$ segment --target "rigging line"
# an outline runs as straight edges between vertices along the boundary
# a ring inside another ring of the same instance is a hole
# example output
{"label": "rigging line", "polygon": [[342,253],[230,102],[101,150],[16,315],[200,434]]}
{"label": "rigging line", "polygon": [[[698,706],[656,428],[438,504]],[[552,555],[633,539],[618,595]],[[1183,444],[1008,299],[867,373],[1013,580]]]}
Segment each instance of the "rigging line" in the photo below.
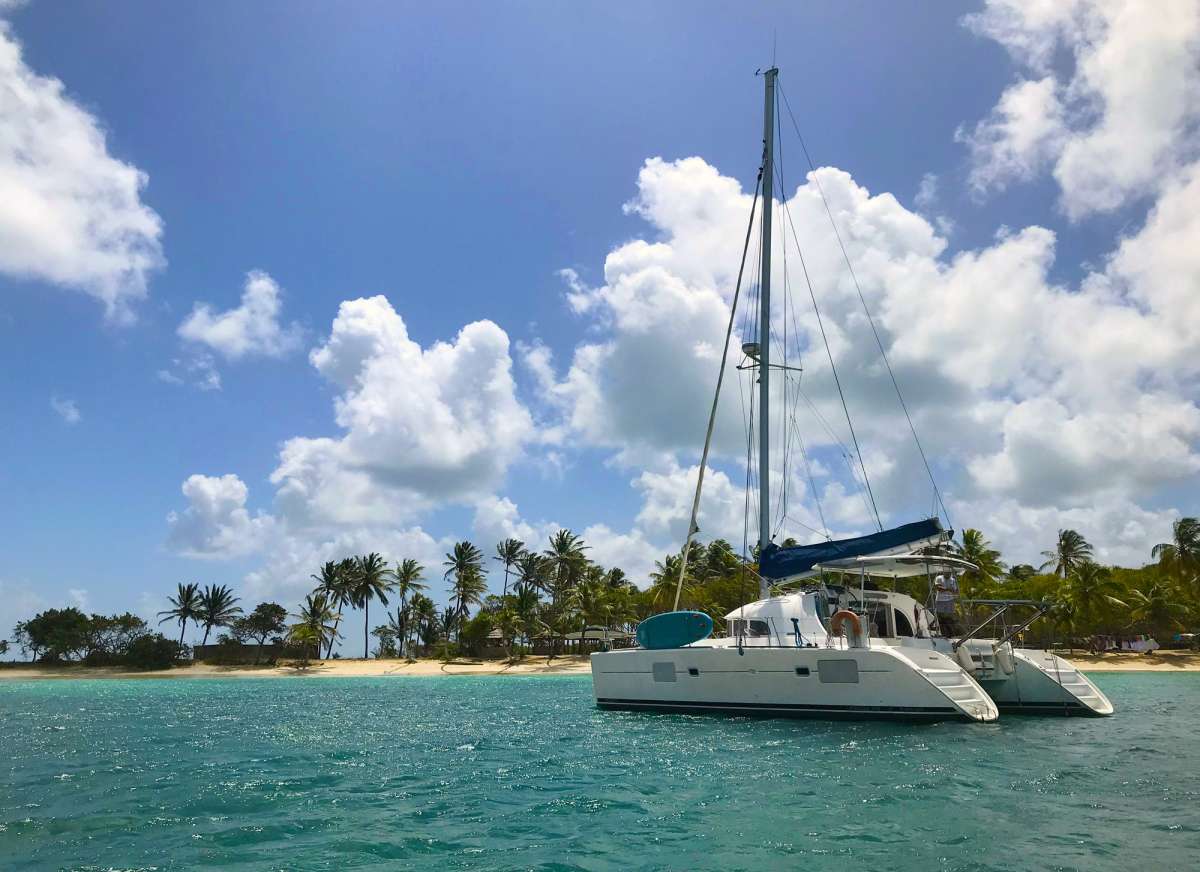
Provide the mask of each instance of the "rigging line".
{"label": "rigging line", "polygon": [[869,516],[871,512],[871,507],[861,482],[858,479],[853,463],[854,456],[850,449],[833,431],[831,427],[811,400],[801,389],[799,394],[815,417],[839,449],[839,456],[845,463],[852,482],[856,491],[862,499]]}
{"label": "rigging line", "polygon": [[704,476],[717,414],[720,392],[727,364],[729,345],[736,319],[737,305],[740,294],[742,279],[754,223],[754,215],[761,186],[762,169],[760,168],[749,217],[741,262],[735,287],[722,353],[716,388],[710,413],[704,445],[699,467],[697,483],[688,530],[681,556],[679,578],[675,595],[673,610],[677,612],[688,560],[690,545],[697,528],[697,519]]}
{"label": "rigging line", "polygon": [[947,521],[948,526],[953,526],[928,460],[916,430],[896,377],[890,363],[864,295],[849,257],[836,222],[815,172],[815,167],[802,136],[786,95],[779,86],[778,91],[782,96],[790,118],[806,159],[813,173],[812,179],[818,191],[863,308],[907,422],[938,502]]}
{"label": "rigging line", "polygon": [[809,484],[822,526],[824,536],[828,541],[832,538],[824,515],[822,506],[806,448],[798,427],[795,427],[793,431],[798,441]]}
{"label": "rigging line", "polygon": [[816,534],[828,538],[828,534],[810,526],[789,515],[785,519]]}
{"label": "rigging line", "polygon": [[835,383],[863,476],[873,513],[880,531],[883,527],[852,421],[834,361],[813,287],[789,209],[785,203],[784,212],[788,220],[812,303]]}
{"label": "rigging line", "polygon": [[[741,605],[738,644],[739,654],[742,653],[741,636],[745,625],[744,618],[744,611],[746,596],[746,577],[750,553],[749,548],[749,537],[752,454],[754,439],[754,420],[753,416],[754,400],[754,394],[752,378],[752,369],[746,376],[751,385],[750,396],[750,410],[749,425],[747,429],[747,452],[746,475],[744,498],[743,539],[742,549],[743,557],[739,596]],[[761,573],[761,564],[757,567]]]}

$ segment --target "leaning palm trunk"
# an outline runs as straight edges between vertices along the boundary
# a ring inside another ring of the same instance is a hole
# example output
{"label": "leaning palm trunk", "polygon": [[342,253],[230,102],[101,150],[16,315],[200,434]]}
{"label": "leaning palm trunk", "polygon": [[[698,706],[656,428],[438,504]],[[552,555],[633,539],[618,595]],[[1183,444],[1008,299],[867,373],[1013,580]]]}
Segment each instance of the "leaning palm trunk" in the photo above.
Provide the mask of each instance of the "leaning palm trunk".
{"label": "leaning palm trunk", "polygon": [[364,600],[364,659],[369,659],[369,635],[368,631],[369,625],[369,600]]}
{"label": "leaning palm trunk", "polygon": [[332,649],[335,643],[337,636],[337,631],[341,616],[340,611],[335,619],[330,635],[327,651],[326,659],[332,659]]}

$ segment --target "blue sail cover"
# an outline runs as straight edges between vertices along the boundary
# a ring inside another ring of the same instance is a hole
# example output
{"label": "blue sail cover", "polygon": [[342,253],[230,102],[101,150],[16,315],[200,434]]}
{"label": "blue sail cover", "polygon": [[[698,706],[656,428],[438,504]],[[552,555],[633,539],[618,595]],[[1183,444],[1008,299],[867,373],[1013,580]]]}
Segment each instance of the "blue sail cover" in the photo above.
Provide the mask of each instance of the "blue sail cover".
{"label": "blue sail cover", "polygon": [[827,561],[869,555],[917,543],[940,535],[944,529],[938,519],[931,518],[859,537],[822,542],[810,545],[783,548],[770,542],[763,550],[760,562],[760,575],[771,580],[799,575],[811,571],[813,566]]}

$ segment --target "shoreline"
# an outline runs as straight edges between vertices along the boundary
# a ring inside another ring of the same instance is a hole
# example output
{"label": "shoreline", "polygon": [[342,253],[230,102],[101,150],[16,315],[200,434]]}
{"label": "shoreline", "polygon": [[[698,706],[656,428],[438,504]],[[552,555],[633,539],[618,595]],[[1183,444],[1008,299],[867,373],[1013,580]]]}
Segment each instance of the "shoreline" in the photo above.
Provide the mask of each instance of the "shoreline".
{"label": "shoreline", "polygon": [[91,667],[78,665],[0,664],[0,680],[138,679],[155,678],[177,679],[318,677],[322,678],[420,676],[428,677],[462,675],[506,676],[591,674],[588,656],[561,655],[548,662],[545,657],[529,657],[517,662],[458,659],[447,662],[432,657],[409,661],[395,659],[375,660],[349,659],[313,660],[305,667],[289,662],[272,665],[237,664],[229,665],[194,663],[165,670],[132,670],[121,667]]}
{"label": "shoreline", "polygon": [[[413,661],[344,659],[313,661],[306,667],[288,663],[273,666],[192,664],[167,670],[132,671],[121,667],[52,666],[33,664],[0,664],[0,680],[137,679],[156,678],[179,679],[228,678],[348,677],[441,676],[534,676],[590,674],[589,656],[563,655],[548,661],[542,657],[528,657],[516,662],[457,659],[449,662],[428,658]],[[1083,673],[1151,672],[1200,673],[1200,651],[1159,651],[1151,654],[1062,654]]]}

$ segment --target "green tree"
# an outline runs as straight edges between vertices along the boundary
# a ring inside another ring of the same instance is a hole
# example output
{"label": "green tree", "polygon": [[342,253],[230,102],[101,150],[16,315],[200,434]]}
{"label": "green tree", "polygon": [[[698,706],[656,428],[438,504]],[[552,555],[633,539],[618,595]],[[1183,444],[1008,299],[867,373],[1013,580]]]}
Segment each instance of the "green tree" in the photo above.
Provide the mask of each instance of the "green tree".
{"label": "green tree", "polygon": [[388,602],[387,594],[392,588],[389,572],[380,554],[372,553],[356,558],[353,584],[351,588],[351,601],[355,606],[364,610],[364,659],[369,658],[369,604],[374,599],[378,599],[382,605],[386,606]]}
{"label": "green tree", "polygon": [[479,548],[472,543],[464,540],[456,543],[451,552],[447,553],[443,564],[446,568],[444,579],[451,581],[450,596],[450,610],[461,634],[461,625],[471,605],[479,604],[486,589],[486,584],[483,574],[483,555]]}
{"label": "green tree", "polygon": [[1123,593],[1121,586],[1113,577],[1110,569],[1089,561],[1084,561],[1073,568],[1062,584],[1061,599],[1069,606],[1075,622],[1075,627],[1093,635],[1101,629],[1105,613],[1110,606],[1127,607],[1118,595]]}
{"label": "green tree", "polygon": [[607,571],[605,579],[606,584],[611,588],[620,588],[632,586],[625,573],[620,567],[613,567]]}
{"label": "green tree", "polygon": [[259,604],[250,614],[235,620],[230,627],[236,635],[257,640],[258,648],[255,660],[256,665],[261,661],[261,653],[268,637],[278,636],[286,630],[287,611],[283,606],[276,603],[268,602]]}
{"label": "green tree", "polygon": [[312,639],[315,646],[315,653],[318,658],[325,641],[333,635],[336,615],[329,602],[328,595],[323,592],[316,592],[306,596],[296,615],[297,623],[292,625],[289,639],[294,640],[296,627],[305,626],[311,628],[312,632],[303,634],[306,638]]}
{"label": "green tree", "polygon": [[517,561],[517,584],[519,588],[535,592],[549,592],[549,562],[541,555],[534,552],[527,552]]}
{"label": "green tree", "polygon": [[91,665],[104,665],[121,661],[125,658],[133,641],[148,632],[147,623],[139,616],[129,613],[109,616],[94,613],[89,619],[87,633],[87,651],[84,660]]}
{"label": "green tree", "polygon": [[521,615],[513,605],[507,605],[494,615],[494,624],[501,632],[502,643],[505,649],[506,660],[513,661],[513,656],[512,646],[514,641],[524,629],[524,623]]}
{"label": "green tree", "polygon": [[551,587],[550,593],[555,602],[573,588],[581,578],[588,563],[585,553],[588,549],[584,542],[578,535],[567,529],[559,529],[550,539],[549,547],[544,554],[547,561]]}
{"label": "green tree", "polygon": [[504,579],[502,596],[507,596],[510,573],[517,565],[520,559],[526,552],[524,542],[514,538],[509,538],[496,545],[496,555],[492,558],[502,564],[504,568]]}
{"label": "green tree", "polygon": [[472,656],[479,656],[494,625],[494,616],[485,612],[480,612],[472,618],[461,623],[459,629],[459,643],[464,648],[466,653]]}
{"label": "green tree", "polygon": [[1142,628],[1155,637],[1162,635],[1165,639],[1173,631],[1182,628],[1182,620],[1186,614],[1186,608],[1179,602],[1177,594],[1168,584],[1161,580],[1148,585],[1145,589],[1133,588],[1128,591],[1130,614],[1133,624]]}
{"label": "green tree", "polygon": [[1053,572],[1061,578],[1066,578],[1075,569],[1081,565],[1092,560],[1093,548],[1079,532],[1069,529],[1059,529],[1056,545],[1053,550],[1042,552],[1042,556],[1048,558],[1041,566],[1042,571],[1053,566]]}
{"label": "green tree", "polygon": [[158,670],[170,668],[180,660],[183,654],[183,644],[167,638],[160,633],[146,633],[134,639],[125,655],[125,662],[135,669]]}
{"label": "green tree", "polygon": [[1175,579],[1176,583],[1182,586],[1187,579],[1193,579],[1200,571],[1200,520],[1192,517],[1182,517],[1173,522],[1172,531],[1172,541],[1155,545],[1152,550],[1152,557],[1158,561],[1161,568]]}
{"label": "green tree", "polygon": [[396,657],[396,649],[397,633],[394,627],[390,624],[378,626],[370,632],[378,641],[375,655],[377,659]]}
{"label": "green tree", "polygon": [[329,605],[334,611],[334,619],[331,632],[328,636],[326,657],[332,657],[332,649],[339,635],[338,629],[342,616],[342,610],[351,603],[351,590],[354,577],[354,561],[348,558],[338,562],[328,561],[323,566],[319,574],[310,576],[318,583],[314,592],[324,594]]}
{"label": "green tree", "polygon": [[208,585],[200,595],[196,621],[205,627],[202,646],[206,645],[212,628],[219,626],[228,626],[234,619],[242,614],[242,609],[236,605],[239,600],[227,586]]}
{"label": "green tree", "polygon": [[435,603],[427,596],[418,593],[414,594],[410,605],[412,633],[419,641],[427,654],[437,641],[439,622],[438,610]]}
{"label": "green tree", "polygon": [[183,584],[179,583],[176,596],[167,598],[173,608],[157,613],[161,617],[160,624],[173,620],[178,621],[181,629],[178,642],[182,646],[187,622],[197,622],[200,615],[201,603],[200,589],[198,583]]}
{"label": "green tree", "polygon": [[399,634],[398,641],[400,655],[405,654],[408,634],[405,625],[410,619],[408,604],[410,598],[428,588],[423,582],[423,575],[425,568],[415,559],[405,559],[399,562],[391,574],[394,584],[394,588],[400,603],[396,616]]}
{"label": "green tree", "polygon": [[967,528],[962,532],[962,545],[955,549],[961,558],[979,567],[978,573],[972,570],[963,574],[964,588],[963,593],[968,597],[977,596],[987,591],[1004,572],[1005,568],[1000,559],[1000,552],[992,548],[990,543],[978,529]]}
{"label": "green tree", "polygon": [[539,600],[537,591],[533,586],[518,585],[516,594],[512,598],[511,608],[517,617],[519,628],[525,639],[529,641],[538,624],[537,617],[539,606]]}
{"label": "green tree", "polygon": [[287,640],[289,644],[298,648],[302,653],[298,664],[301,669],[309,666],[310,659],[308,655],[310,651],[316,651],[318,655],[323,642],[323,637],[319,629],[312,624],[304,621],[300,621],[291,625],[288,629]]}
{"label": "green tree", "polygon": [[62,659],[81,659],[88,649],[90,632],[90,619],[77,608],[71,607],[64,609],[49,609],[18,625],[14,632],[22,647],[32,650],[37,660],[39,650],[43,661],[56,662]]}
{"label": "green tree", "polygon": [[1015,564],[1008,571],[1008,578],[1010,582],[1022,583],[1027,581],[1038,574],[1038,569],[1029,564]]}

